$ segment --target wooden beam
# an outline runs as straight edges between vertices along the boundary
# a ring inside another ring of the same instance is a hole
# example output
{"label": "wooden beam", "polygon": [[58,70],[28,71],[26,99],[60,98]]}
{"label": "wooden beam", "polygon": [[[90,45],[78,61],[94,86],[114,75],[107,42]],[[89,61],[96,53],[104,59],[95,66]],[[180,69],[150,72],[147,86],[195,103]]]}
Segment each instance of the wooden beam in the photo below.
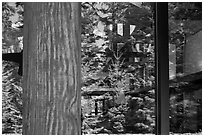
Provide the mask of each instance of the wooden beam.
{"label": "wooden beam", "polygon": [[156,97],[155,99],[156,105],[156,119],[155,134],[160,135],[168,135],[169,133],[169,54],[169,50],[168,43],[169,45],[168,39],[169,35],[168,34],[168,3],[166,2],[157,2],[159,3],[155,3],[154,17],[155,23],[155,64],[156,78],[156,82],[155,80],[156,85],[155,89],[156,89],[155,93]]}

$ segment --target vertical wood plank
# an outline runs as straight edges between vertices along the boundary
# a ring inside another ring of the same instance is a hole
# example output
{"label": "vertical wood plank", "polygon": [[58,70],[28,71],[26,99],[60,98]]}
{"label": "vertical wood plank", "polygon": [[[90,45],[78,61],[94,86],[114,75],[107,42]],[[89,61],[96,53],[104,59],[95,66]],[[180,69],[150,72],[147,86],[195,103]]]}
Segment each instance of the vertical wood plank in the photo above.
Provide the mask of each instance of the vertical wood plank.
{"label": "vertical wood plank", "polygon": [[81,34],[80,30],[81,26],[80,21],[80,3],[60,3],[56,2],[54,3],[25,3],[24,30],[24,37],[23,68],[23,103],[24,107],[23,114],[23,134],[28,135],[58,135],[77,134],[81,134],[81,104],[80,106],[81,98],[80,92],[81,66],[81,54],[80,45],[81,41],[80,38]]}

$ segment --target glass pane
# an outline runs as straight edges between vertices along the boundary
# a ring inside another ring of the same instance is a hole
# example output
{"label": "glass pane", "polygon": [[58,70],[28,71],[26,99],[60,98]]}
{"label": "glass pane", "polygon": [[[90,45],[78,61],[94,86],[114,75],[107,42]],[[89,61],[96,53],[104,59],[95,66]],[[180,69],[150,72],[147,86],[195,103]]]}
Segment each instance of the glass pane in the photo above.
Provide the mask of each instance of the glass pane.
{"label": "glass pane", "polygon": [[83,82],[82,89],[82,134],[153,134],[154,130],[155,122],[154,108],[155,104],[154,93],[154,59],[153,20],[152,3],[136,3],[112,2],[108,3],[102,2],[100,3],[82,3],[82,20],[83,24],[82,33],[82,78]]}
{"label": "glass pane", "polygon": [[202,130],[202,3],[169,3],[169,32],[170,36],[169,41],[169,57],[170,91],[170,132],[173,134],[180,133],[178,134],[191,133],[201,134]]}

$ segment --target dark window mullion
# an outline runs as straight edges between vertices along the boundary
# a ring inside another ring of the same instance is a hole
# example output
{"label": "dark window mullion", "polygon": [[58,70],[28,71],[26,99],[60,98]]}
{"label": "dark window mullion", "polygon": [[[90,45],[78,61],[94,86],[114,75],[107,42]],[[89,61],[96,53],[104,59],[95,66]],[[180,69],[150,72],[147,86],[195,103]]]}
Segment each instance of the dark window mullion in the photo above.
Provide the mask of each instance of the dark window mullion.
{"label": "dark window mullion", "polygon": [[156,104],[156,112],[155,110],[156,115],[156,119],[155,134],[160,135],[165,135],[169,134],[169,65],[168,40],[168,3],[164,2],[157,2],[159,3],[155,3],[154,17],[155,23],[155,61],[156,83],[155,92],[156,96],[155,100]]}

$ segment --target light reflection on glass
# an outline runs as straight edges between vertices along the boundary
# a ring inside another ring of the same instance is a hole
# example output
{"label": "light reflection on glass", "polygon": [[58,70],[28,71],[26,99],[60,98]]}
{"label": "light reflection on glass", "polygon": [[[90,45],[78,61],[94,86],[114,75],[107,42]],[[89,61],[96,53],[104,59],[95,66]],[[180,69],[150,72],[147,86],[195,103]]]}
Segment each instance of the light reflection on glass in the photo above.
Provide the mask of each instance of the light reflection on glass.
{"label": "light reflection on glass", "polygon": [[[202,8],[201,3],[177,3],[177,5],[181,10],[178,18],[169,18],[170,26],[169,56],[169,60],[170,98],[170,133],[198,133],[202,132],[202,35],[201,14],[198,13]],[[169,3],[169,9],[174,3]],[[185,14],[191,11],[188,16]],[[177,25],[173,24],[172,22],[177,23]],[[186,10],[186,13],[181,11]],[[171,29],[175,27],[177,29]],[[169,14],[171,15],[171,11]],[[176,15],[176,13],[173,14]]]}

